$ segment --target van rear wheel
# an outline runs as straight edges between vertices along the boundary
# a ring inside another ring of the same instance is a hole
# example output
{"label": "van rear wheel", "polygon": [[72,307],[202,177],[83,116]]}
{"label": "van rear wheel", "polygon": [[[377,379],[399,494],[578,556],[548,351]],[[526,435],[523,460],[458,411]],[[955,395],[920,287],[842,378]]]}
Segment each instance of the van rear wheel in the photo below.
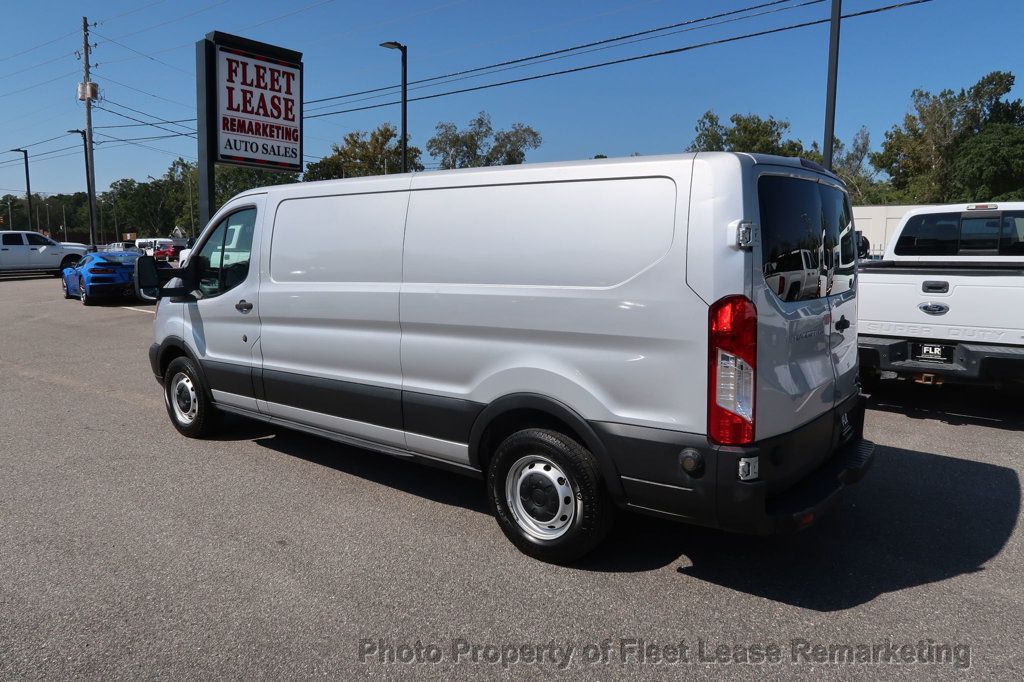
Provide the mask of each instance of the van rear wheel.
{"label": "van rear wheel", "polygon": [[546,429],[525,429],[512,434],[499,445],[489,466],[487,479],[490,505],[503,532],[524,553],[538,559],[554,563],[569,563],[584,556],[604,540],[613,522],[614,504],[607,493],[595,456],[573,439],[559,432]]}

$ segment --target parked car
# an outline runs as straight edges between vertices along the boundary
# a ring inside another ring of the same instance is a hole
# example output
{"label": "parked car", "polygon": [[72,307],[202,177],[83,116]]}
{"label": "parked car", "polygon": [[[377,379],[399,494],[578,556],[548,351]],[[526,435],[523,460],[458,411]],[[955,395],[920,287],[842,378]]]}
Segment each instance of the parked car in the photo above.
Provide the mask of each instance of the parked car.
{"label": "parked car", "polygon": [[1,231],[0,236],[0,272],[23,271],[48,271],[58,276],[63,269],[74,264],[87,252],[87,248],[61,244],[36,232],[26,231]]}
{"label": "parked car", "polygon": [[61,287],[65,298],[79,298],[83,305],[92,305],[97,299],[126,298],[134,298],[136,294],[134,282],[135,264],[136,260],[141,254],[131,251],[99,252],[86,255],[76,265],[64,269],[61,278]]}
{"label": "parked car", "polygon": [[181,249],[178,245],[170,244],[161,247],[154,250],[153,257],[158,260],[168,261],[177,260]]}
{"label": "parked car", "polygon": [[212,434],[217,411],[227,411],[484,478],[492,511],[505,535],[528,555],[556,562],[574,561],[602,541],[618,507],[701,525],[759,534],[802,529],[814,523],[845,486],[860,479],[872,460],[873,446],[862,438],[864,406],[857,387],[857,289],[825,270],[826,285],[794,301],[783,300],[768,280],[788,267],[777,259],[800,248],[818,252],[853,236],[847,192],[838,178],[812,162],[762,155],[705,153],[452,171],[275,186],[246,192],[225,203],[206,227],[186,265],[160,276],[151,257],[138,259],[138,285],[160,288],[150,357],[173,426],[188,438]]}
{"label": "parked car", "polygon": [[135,241],[136,246],[146,255],[153,256],[156,250],[158,250],[174,244],[174,240],[167,238],[142,238]]}
{"label": "parked car", "polygon": [[108,252],[128,252],[143,253],[143,250],[138,247],[134,242],[128,241],[123,241],[121,242],[114,242],[105,246],[102,250]]}
{"label": "parked car", "polygon": [[862,299],[861,332],[859,342],[863,384],[876,388],[883,372],[925,384],[958,383],[1017,384],[1024,379],[1024,201],[930,206],[908,212],[890,241],[882,260],[860,264],[860,283]]}

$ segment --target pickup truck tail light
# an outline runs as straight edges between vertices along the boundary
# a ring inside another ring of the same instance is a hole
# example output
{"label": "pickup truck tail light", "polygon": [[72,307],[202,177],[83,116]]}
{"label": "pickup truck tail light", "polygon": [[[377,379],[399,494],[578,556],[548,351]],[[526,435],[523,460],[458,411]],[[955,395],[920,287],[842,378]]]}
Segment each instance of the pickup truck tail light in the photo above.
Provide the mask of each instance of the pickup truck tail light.
{"label": "pickup truck tail light", "polygon": [[712,442],[722,445],[745,445],[754,441],[757,338],[757,315],[755,306],[747,297],[738,295],[723,298],[713,304],[709,312],[708,436]]}

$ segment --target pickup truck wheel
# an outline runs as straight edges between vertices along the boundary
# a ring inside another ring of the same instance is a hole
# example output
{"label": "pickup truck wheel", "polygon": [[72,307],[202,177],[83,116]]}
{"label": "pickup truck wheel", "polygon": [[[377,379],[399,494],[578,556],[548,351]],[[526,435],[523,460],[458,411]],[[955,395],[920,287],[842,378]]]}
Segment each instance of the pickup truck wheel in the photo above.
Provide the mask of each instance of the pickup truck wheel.
{"label": "pickup truck wheel", "polygon": [[164,373],[164,387],[165,405],[172,423],[181,434],[191,438],[202,438],[213,434],[217,425],[219,415],[208,396],[208,392],[202,378],[194,362],[189,357],[178,357],[171,362]]}
{"label": "pickup truck wheel", "polygon": [[589,552],[604,540],[612,524],[615,509],[603,482],[597,461],[587,449],[565,434],[547,429],[525,429],[512,434],[499,445],[489,466],[487,479],[490,505],[503,532],[525,554],[544,561],[562,564],[575,561]]}
{"label": "pickup truck wheel", "polygon": [[75,256],[65,256],[62,260],[60,264],[59,269],[52,274],[55,276],[63,276],[63,271],[67,268],[72,267],[78,262],[79,258]]}

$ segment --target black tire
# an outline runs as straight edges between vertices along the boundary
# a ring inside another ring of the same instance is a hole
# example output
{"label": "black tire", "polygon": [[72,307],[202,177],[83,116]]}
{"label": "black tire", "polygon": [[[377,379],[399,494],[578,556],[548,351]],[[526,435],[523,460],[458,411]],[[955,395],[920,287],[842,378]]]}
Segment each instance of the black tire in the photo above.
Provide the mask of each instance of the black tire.
{"label": "black tire", "polygon": [[[522,430],[512,434],[499,445],[490,462],[487,477],[488,495],[492,511],[505,535],[525,554],[543,561],[559,564],[571,563],[587,554],[604,540],[614,521],[615,506],[607,491],[596,459],[593,454],[571,437],[553,430],[535,428]],[[538,536],[546,532],[544,524],[568,518],[564,526],[551,532],[561,534],[555,537]],[[554,511],[546,503],[560,504],[559,500],[568,503],[569,496],[559,494],[572,490],[571,512],[563,514],[564,508],[560,506]],[[550,481],[545,478],[553,471],[543,461],[552,462],[557,478]],[[538,468],[522,464],[537,458]],[[512,494],[518,494],[519,504],[509,501]],[[521,471],[520,475],[509,476],[512,471]],[[532,507],[536,516],[525,510]],[[535,479],[540,483],[536,485],[530,479]]]}
{"label": "black tire", "polygon": [[[192,359],[182,356],[171,361],[164,373],[164,389],[165,405],[172,424],[181,434],[191,438],[203,438],[213,435],[219,425],[219,411],[214,407],[201,374]],[[187,378],[186,391],[189,403],[185,404],[185,396],[178,397],[177,393],[182,390],[181,379]],[[187,419],[193,404],[195,408],[194,415]],[[191,384],[192,390],[187,391],[187,384]],[[179,408],[175,410],[175,402]]]}
{"label": "black tire", "polygon": [[61,275],[61,287],[63,295],[65,299],[70,299],[74,298],[72,294],[68,291],[66,279]]}
{"label": "black tire", "polygon": [[84,306],[92,306],[94,302],[91,297],[89,297],[87,292],[87,288],[81,281],[79,284],[79,298],[81,302]]}
{"label": "black tire", "polygon": [[67,268],[72,267],[78,262],[79,258],[74,256],[65,256],[61,262],[58,270],[54,272],[54,276],[63,276],[63,270]]}

